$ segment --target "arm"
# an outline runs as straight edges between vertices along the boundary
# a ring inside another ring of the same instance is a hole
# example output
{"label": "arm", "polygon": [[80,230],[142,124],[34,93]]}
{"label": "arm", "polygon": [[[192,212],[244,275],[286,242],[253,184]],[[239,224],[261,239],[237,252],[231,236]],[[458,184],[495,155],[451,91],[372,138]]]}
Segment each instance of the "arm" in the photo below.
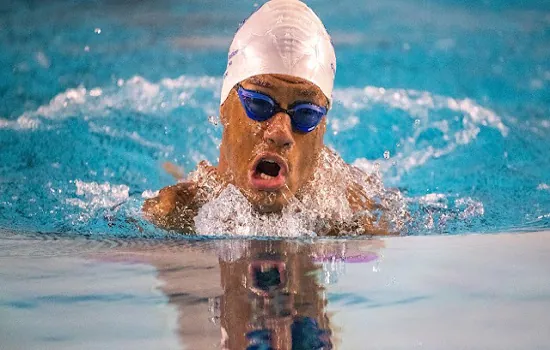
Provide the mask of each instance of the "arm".
{"label": "arm", "polygon": [[[197,167],[197,171],[191,174],[188,181],[182,181],[175,185],[166,187],[161,189],[157,197],[146,200],[142,208],[143,213],[145,218],[160,228],[190,234],[195,233],[194,218],[198,213],[201,206],[210,199],[216,197],[224,187],[225,183],[215,167],[211,166],[207,161],[201,161]],[[181,181],[183,177],[183,170],[170,163],[164,163],[165,170]]]}

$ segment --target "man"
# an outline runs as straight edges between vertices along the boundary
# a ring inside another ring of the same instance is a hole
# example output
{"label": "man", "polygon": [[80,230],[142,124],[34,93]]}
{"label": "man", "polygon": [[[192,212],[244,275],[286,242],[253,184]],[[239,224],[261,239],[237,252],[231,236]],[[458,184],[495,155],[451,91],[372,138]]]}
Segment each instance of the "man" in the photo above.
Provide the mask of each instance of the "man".
{"label": "man", "polygon": [[161,190],[158,197],[147,200],[142,208],[146,217],[158,226],[187,233],[196,232],[196,217],[208,202],[220,197],[224,191],[235,187],[246,198],[257,214],[271,218],[287,211],[306,213],[309,218],[308,229],[319,235],[336,235],[346,233],[384,234],[394,230],[385,216],[387,203],[382,199],[373,197],[381,194],[383,187],[379,181],[344,163],[341,158],[323,144],[336,69],[335,53],[329,36],[319,18],[303,2],[296,0],[271,0],[254,13],[238,30],[230,48],[227,67],[222,86],[220,114],[223,130],[218,167],[211,166],[204,162],[200,164],[196,173],[188,180]]}

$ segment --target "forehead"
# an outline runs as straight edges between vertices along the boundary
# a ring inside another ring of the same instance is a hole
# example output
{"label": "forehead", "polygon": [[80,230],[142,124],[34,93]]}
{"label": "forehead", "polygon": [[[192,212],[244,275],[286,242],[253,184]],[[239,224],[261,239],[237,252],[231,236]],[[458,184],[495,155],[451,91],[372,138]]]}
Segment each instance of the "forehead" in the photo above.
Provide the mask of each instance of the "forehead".
{"label": "forehead", "polygon": [[242,84],[249,84],[269,90],[284,90],[288,91],[289,89],[302,96],[305,96],[313,98],[324,98],[324,95],[320,88],[314,84],[304,79],[292,76],[279,74],[264,74],[251,77],[243,81]]}

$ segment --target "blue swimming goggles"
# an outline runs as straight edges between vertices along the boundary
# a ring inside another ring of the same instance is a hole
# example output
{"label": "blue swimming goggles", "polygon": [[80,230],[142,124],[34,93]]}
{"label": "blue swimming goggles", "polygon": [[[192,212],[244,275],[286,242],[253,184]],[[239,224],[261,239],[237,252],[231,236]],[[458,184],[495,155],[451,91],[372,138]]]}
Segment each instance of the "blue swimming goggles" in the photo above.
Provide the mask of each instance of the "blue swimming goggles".
{"label": "blue swimming goggles", "polygon": [[251,119],[259,122],[266,121],[279,112],[283,112],[289,115],[291,119],[292,128],[301,132],[306,133],[313,131],[320,122],[322,118],[327,112],[326,108],[311,103],[297,102],[288,109],[281,108],[278,103],[269,96],[259,92],[245,89],[238,83],[238,95],[248,117]]}

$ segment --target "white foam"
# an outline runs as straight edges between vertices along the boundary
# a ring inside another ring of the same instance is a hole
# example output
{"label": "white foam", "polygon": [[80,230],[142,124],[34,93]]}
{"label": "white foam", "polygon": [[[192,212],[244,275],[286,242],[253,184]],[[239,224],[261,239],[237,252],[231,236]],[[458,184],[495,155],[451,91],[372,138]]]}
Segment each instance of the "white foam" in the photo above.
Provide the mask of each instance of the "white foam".
{"label": "white foam", "polygon": [[541,191],[543,190],[550,191],[550,185],[549,185],[545,183],[541,183],[537,186],[537,190]]}
{"label": "white foam", "polygon": [[485,212],[483,203],[470,197],[457,197],[452,195],[448,195],[440,193],[431,193],[421,196],[408,198],[407,202],[411,204],[416,204],[420,206],[421,210],[414,211],[415,218],[410,222],[416,227],[420,226],[421,230],[432,230],[437,227],[440,230],[446,228],[449,222],[457,222],[478,217],[483,216]]}
{"label": "white foam", "polygon": [[[362,89],[354,88],[339,89],[335,91],[335,99],[343,105],[347,114],[355,115],[361,111],[369,110],[378,105],[389,107],[407,112],[414,123],[414,128],[411,135],[401,140],[399,151],[393,155],[391,161],[379,160],[380,169],[387,179],[392,183],[398,182],[402,174],[423,165],[430,160],[452,153],[460,145],[466,145],[474,141],[481,130],[480,126],[487,126],[498,130],[504,138],[508,135],[509,129],[495,112],[481,106],[471,99],[457,99],[433,94],[423,91],[400,89],[390,89],[368,86]],[[438,147],[429,145],[424,148],[419,148],[416,143],[421,134],[425,131],[434,128],[440,130],[445,144]],[[462,128],[452,130],[447,119],[438,120],[438,113],[446,111],[445,110],[458,113],[457,118],[461,118]],[[369,161],[359,158],[353,164],[365,170],[371,168]],[[388,170],[395,165],[397,165],[396,171],[392,172],[393,176],[389,177]]]}
{"label": "white foam", "polygon": [[200,209],[198,214],[195,219],[196,232],[203,235],[225,235],[229,234],[233,236],[267,236],[290,237],[298,237],[306,235],[314,235],[307,225],[307,220],[301,220],[300,215],[294,215],[293,210],[296,207],[294,203],[286,207],[282,214],[272,214],[264,215],[258,214],[249,202],[236,187],[229,185],[218,197],[209,201]]}
{"label": "white foam", "polygon": [[[69,89],[57,95],[46,104],[39,107],[35,110],[24,112],[19,118],[22,122],[26,120],[32,120],[35,125],[39,125],[41,119],[57,120],[74,117],[79,118],[85,117],[89,119],[101,118],[111,114],[113,110],[120,110],[128,113],[135,112],[145,113],[149,116],[162,116],[183,105],[189,105],[203,109],[210,114],[215,114],[217,110],[216,98],[219,94],[218,90],[221,83],[220,79],[205,76],[201,77],[192,77],[184,76],[174,79],[166,78],[157,83],[151,82],[140,76],[135,76],[126,81],[119,79],[116,85],[104,87],[93,87],[89,89],[83,86]],[[194,95],[198,89],[207,90],[211,95],[210,99],[195,100]],[[14,128],[14,124],[8,124],[6,120],[0,118],[0,127]]]}
{"label": "white foam", "polygon": [[65,200],[67,204],[78,207],[82,210],[77,216],[71,215],[70,219],[75,219],[78,221],[88,221],[90,218],[95,217],[100,209],[112,208],[125,202],[129,197],[129,187],[126,185],[113,185],[107,182],[102,184],[95,182],[86,182],[79,180],[74,181],[76,188],[76,195],[82,198],[69,198]]}
{"label": "white foam", "polygon": [[21,116],[15,120],[11,120],[0,118],[0,129],[24,130],[34,130],[40,126],[40,121],[35,119],[30,118],[26,116]]}
{"label": "white foam", "polygon": [[455,202],[456,207],[462,210],[459,215],[459,219],[465,219],[478,216],[484,216],[484,207],[482,202],[473,199],[469,197],[464,197],[462,198],[458,198]]}
{"label": "white foam", "polygon": [[150,199],[158,196],[160,191],[159,190],[155,191],[150,190],[146,190],[142,193],[141,197],[145,199]]}
{"label": "white foam", "polygon": [[[383,222],[389,222],[390,230],[396,232],[402,231],[407,220],[405,201],[398,191],[385,189],[377,173],[368,175],[348,165],[335,153],[325,149],[320,156],[318,169],[312,182],[298,193],[297,197],[289,198],[289,203],[280,214],[259,214],[245,197],[236,187],[229,185],[217,196],[210,197],[199,211],[195,221],[196,230],[199,234],[208,235],[261,236],[293,237],[308,236],[315,236],[317,232],[325,231],[337,223],[354,223],[358,216],[365,215],[372,219],[375,229]],[[355,213],[350,207],[347,195],[348,189],[355,185],[362,190],[364,196],[385,208],[383,214],[376,211]],[[195,180],[201,176],[191,175]]]}
{"label": "white foam", "polygon": [[474,101],[470,99],[458,99],[432,94],[428,92],[409,89],[389,89],[378,87],[368,86],[362,89],[354,88],[348,88],[335,90],[334,95],[335,99],[340,102],[348,109],[352,111],[371,108],[374,104],[381,104],[405,111],[411,115],[416,117],[427,118],[430,111],[446,109],[461,113],[469,118],[476,124],[490,126],[496,128],[501,132],[503,136],[507,136],[508,129],[496,113],[479,105]]}
{"label": "white foam", "polygon": [[446,209],[448,206],[447,200],[447,196],[443,194],[439,193],[431,193],[420,197],[409,199],[411,201],[415,201],[423,205],[437,208],[441,208]]}

